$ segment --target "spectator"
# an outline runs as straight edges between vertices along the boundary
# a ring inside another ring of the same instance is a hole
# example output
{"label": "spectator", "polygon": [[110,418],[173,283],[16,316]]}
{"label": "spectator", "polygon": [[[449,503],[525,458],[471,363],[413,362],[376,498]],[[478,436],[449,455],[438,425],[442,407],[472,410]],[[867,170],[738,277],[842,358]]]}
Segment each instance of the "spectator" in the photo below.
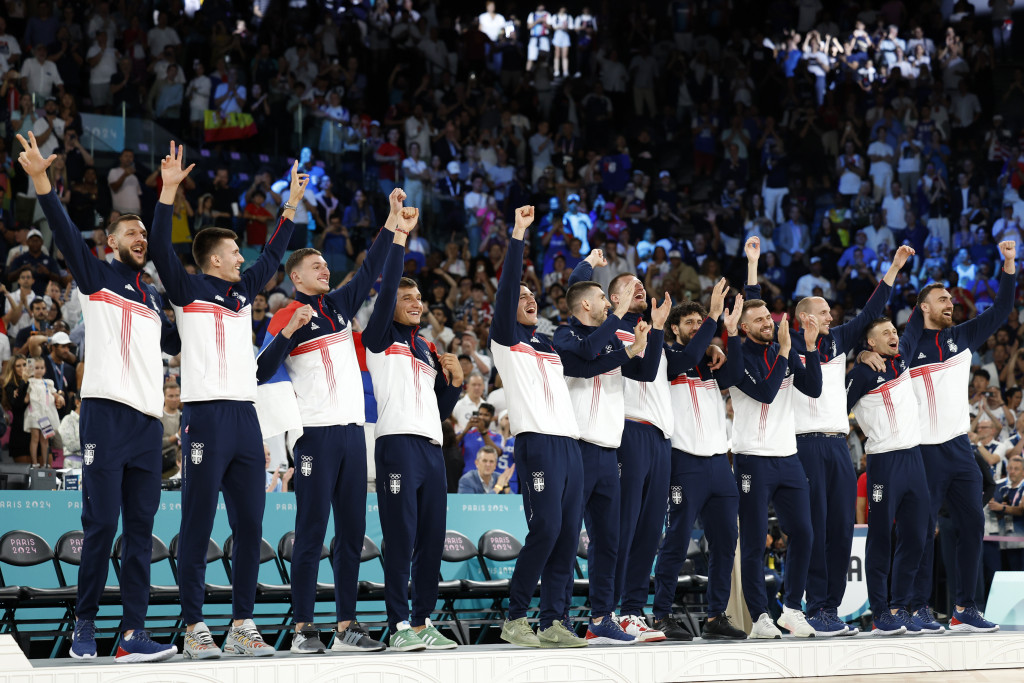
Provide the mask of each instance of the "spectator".
{"label": "spectator", "polygon": [[[483,376],[478,371],[468,375],[465,394],[456,404],[452,412],[452,416],[454,420],[456,432],[464,434],[469,428],[470,421],[475,417],[484,401],[483,396],[486,386]],[[493,407],[489,416],[493,419]]]}
{"label": "spectator", "polygon": [[82,452],[80,436],[80,421],[81,399],[76,393],[73,397],[73,409],[62,418],[58,431],[60,436],[63,454],[63,465],[68,468],[81,469],[83,464],[82,459]]}
{"label": "spectator", "polygon": [[165,383],[163,389],[163,410],[161,421],[163,427],[162,448],[162,462],[163,478],[168,479],[178,470],[177,464],[181,457],[180,423],[181,419],[180,400],[180,387],[173,380]]}
{"label": "spectator", "polygon": [[93,107],[102,113],[108,110],[112,102],[111,82],[117,72],[119,56],[116,50],[108,44],[109,36],[114,34],[101,29],[95,35],[95,42],[89,49],[85,56],[90,68],[90,94]]}
{"label": "spectator", "polygon": [[36,295],[40,296],[44,294],[48,283],[52,281],[64,286],[71,280],[70,276],[63,274],[57,260],[43,251],[43,237],[41,232],[36,229],[28,230],[26,241],[27,249],[11,260],[8,266],[7,276],[10,281],[19,280],[23,271],[29,271],[33,274],[32,288]]}
{"label": "spectator", "polygon": [[271,471],[271,457],[269,448],[264,442],[265,466],[267,468],[266,475],[266,493],[287,491],[290,482],[294,474],[294,467],[283,464]]}
{"label": "spectator", "polygon": [[3,407],[11,412],[12,417],[8,447],[10,455],[16,463],[30,463],[30,440],[29,433],[24,428],[25,415],[28,405],[27,361],[24,355],[15,354],[9,362],[4,365],[3,371],[0,375],[0,386],[3,392],[1,396]]}
{"label": "spectator", "polygon": [[111,169],[107,176],[107,181],[111,191],[112,208],[122,214],[139,214],[141,210],[141,199],[142,191],[134,160],[134,152],[129,149],[124,149],[119,156],[119,165]]}
{"label": "spectator", "polygon": [[458,493],[495,494],[504,494],[511,493],[509,481],[514,473],[514,466],[495,477],[495,469],[497,465],[498,449],[493,446],[487,445],[481,448],[475,457],[475,468],[465,473],[459,480]]}
{"label": "spectator", "polygon": [[22,87],[35,101],[43,101],[53,96],[55,86],[59,95],[64,93],[64,84],[55,62],[48,60],[47,43],[41,42],[35,44],[33,48],[33,58],[25,61],[21,68],[22,82]]}
{"label": "spectator", "polygon": [[53,381],[44,378],[45,367],[42,362],[29,358],[26,362],[26,375],[30,374],[27,381],[28,406],[24,415],[23,428],[30,433],[29,455],[33,467],[53,467],[53,455],[50,443],[60,422],[57,411],[64,406],[64,398],[55,392]]}

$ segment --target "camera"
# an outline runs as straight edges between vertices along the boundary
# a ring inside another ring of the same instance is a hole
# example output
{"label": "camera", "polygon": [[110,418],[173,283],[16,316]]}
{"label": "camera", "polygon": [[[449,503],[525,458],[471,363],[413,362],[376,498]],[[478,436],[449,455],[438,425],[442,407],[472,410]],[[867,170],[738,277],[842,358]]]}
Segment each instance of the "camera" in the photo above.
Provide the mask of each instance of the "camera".
{"label": "camera", "polygon": [[287,463],[282,463],[278,469],[279,474],[283,474],[287,472],[288,467]]}

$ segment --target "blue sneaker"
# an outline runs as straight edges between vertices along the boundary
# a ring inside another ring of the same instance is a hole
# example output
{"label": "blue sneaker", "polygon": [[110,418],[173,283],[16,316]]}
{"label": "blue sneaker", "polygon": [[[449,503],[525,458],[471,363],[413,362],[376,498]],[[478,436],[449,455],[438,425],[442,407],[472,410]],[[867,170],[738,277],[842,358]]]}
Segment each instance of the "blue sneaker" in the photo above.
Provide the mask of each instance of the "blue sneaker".
{"label": "blue sneaker", "polygon": [[571,617],[567,614],[563,617],[562,623],[566,630],[572,633],[576,633],[576,625]]}
{"label": "blue sneaker", "polygon": [[837,620],[834,622],[823,607],[807,618],[807,623],[814,629],[816,637],[823,637],[827,638],[831,637],[842,636],[846,630],[846,626]]}
{"label": "blue sneaker", "polygon": [[907,635],[920,635],[922,631],[921,627],[909,613],[906,609],[900,607],[894,616],[905,626]]}
{"label": "blue sneaker", "polygon": [[77,619],[73,633],[70,654],[72,658],[83,659],[95,658],[97,655],[97,648],[95,638],[95,625],[93,620]]}
{"label": "blue sneaker", "polygon": [[921,629],[921,635],[943,635],[947,630],[936,620],[934,615],[930,608],[926,606],[920,608],[913,613],[912,617],[917,624]]}
{"label": "blue sneaker", "polygon": [[874,613],[872,635],[881,636],[897,636],[906,633],[906,626],[894,615],[892,615],[887,609],[875,614]]}
{"label": "blue sneaker", "polygon": [[970,606],[965,609],[955,611],[950,621],[949,630],[960,632],[983,633],[994,632],[1000,629],[998,625],[985,619],[975,606]]}
{"label": "blue sneaker", "polygon": [[144,630],[134,630],[131,636],[122,636],[115,658],[116,663],[134,663],[163,661],[177,654],[177,649],[175,645],[166,645],[157,643],[151,640],[148,633]]}
{"label": "blue sneaker", "polygon": [[839,618],[837,608],[825,608],[824,610],[830,620],[842,626],[845,630],[837,634],[845,637],[850,636],[854,636],[860,633],[860,629],[858,627],[848,624]]}
{"label": "blue sneaker", "polygon": [[600,623],[595,623],[591,620],[588,626],[587,632],[585,637],[588,644],[618,645],[632,644],[636,642],[635,637],[624,632],[617,620],[610,616],[605,616]]}

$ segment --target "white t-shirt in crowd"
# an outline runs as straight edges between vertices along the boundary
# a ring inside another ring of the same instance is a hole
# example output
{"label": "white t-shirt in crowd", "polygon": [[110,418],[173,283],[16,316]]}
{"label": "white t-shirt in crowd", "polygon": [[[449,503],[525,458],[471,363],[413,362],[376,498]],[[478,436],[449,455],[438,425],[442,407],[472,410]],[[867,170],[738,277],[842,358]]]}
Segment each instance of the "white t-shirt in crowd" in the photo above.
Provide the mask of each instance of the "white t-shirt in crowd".
{"label": "white t-shirt in crowd", "polygon": [[480,31],[484,33],[493,43],[499,40],[506,24],[506,19],[502,14],[497,13],[492,17],[489,13],[485,12],[478,17]]}
{"label": "white t-shirt in crowd", "polygon": [[91,59],[102,52],[103,55],[97,64],[90,69],[90,84],[109,84],[112,78],[119,68],[117,66],[118,54],[113,48],[109,47],[101,50],[100,46],[94,44],[87,53],[87,60]]}
{"label": "white t-shirt in crowd", "polygon": [[907,198],[902,195],[898,197],[887,196],[882,202],[881,207],[885,214],[886,225],[890,228],[896,230],[901,230],[906,228],[906,220]]}
{"label": "white t-shirt in crowd", "polygon": [[[141,206],[140,197],[142,193],[140,183],[137,175],[133,173],[121,185],[117,191],[111,190],[113,209],[123,213],[141,213]],[[125,174],[125,170],[118,166],[111,169],[108,174],[108,185],[113,185]]]}

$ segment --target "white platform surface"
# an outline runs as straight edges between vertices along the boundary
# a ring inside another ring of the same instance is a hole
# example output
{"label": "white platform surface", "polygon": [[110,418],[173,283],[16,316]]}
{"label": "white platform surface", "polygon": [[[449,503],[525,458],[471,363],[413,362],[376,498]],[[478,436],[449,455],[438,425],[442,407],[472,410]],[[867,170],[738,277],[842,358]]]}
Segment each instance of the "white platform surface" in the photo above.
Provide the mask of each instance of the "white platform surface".
{"label": "white platform surface", "polygon": [[281,654],[266,660],[230,658],[204,662],[183,661],[180,655],[169,661],[151,665],[115,664],[110,657],[83,664],[69,659],[26,661],[9,636],[0,636],[0,683],[90,683],[109,682],[140,683],[456,683],[499,683],[578,682],[652,683],[879,674],[1021,668],[1024,681],[1024,631],[1006,631],[995,634],[881,638],[863,634],[853,638],[768,641],[667,643],[609,647],[594,646],[572,650],[527,650],[504,646],[474,646],[446,652],[304,656]]}

